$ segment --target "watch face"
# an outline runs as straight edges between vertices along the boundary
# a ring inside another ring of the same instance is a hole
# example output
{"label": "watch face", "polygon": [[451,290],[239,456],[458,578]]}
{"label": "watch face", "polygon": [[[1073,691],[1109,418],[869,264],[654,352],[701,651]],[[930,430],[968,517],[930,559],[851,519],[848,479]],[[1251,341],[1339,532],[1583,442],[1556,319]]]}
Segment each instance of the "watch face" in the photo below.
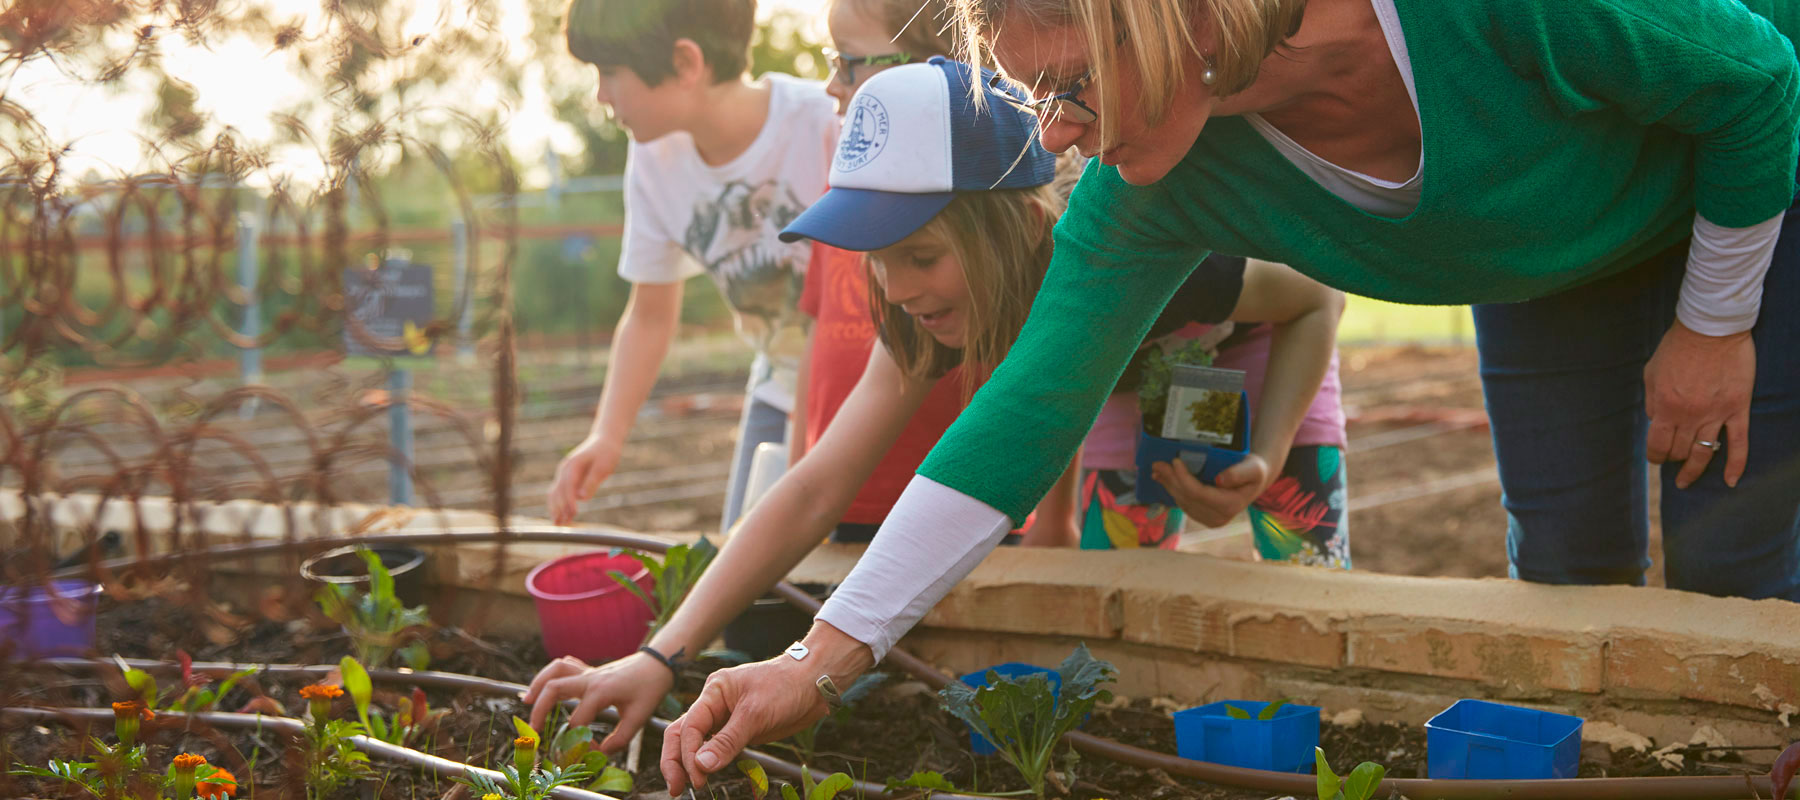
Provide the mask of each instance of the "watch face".
{"label": "watch face", "polygon": [[809,653],[809,649],[803,644],[799,642],[795,642],[786,649],[785,654],[797,660],[803,660]]}

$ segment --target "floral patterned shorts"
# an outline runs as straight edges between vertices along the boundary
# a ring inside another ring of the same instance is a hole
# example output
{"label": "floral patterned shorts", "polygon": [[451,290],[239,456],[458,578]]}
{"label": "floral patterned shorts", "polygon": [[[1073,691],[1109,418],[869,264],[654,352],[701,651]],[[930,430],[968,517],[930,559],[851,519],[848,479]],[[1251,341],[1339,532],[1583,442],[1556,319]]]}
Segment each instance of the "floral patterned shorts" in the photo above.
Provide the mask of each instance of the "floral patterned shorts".
{"label": "floral patterned shorts", "polygon": [[[1326,445],[1303,445],[1292,448],[1281,475],[1248,509],[1256,552],[1261,559],[1342,568],[1350,568],[1346,509],[1346,479],[1341,447]],[[1136,470],[1107,470],[1084,470],[1081,497],[1083,507],[1081,545],[1083,549],[1144,548],[1174,549],[1179,543],[1184,514],[1179,508],[1136,503]]]}

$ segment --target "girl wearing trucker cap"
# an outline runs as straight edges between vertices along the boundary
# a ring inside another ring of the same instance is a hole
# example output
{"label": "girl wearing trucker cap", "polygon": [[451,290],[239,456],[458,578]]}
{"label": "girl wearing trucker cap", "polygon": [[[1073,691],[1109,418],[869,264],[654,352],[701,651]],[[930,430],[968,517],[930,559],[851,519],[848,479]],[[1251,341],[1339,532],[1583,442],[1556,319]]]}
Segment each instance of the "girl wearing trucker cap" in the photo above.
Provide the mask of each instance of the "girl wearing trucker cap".
{"label": "girl wearing trucker cap", "polygon": [[[746,535],[762,542],[755,574],[747,564],[730,573],[742,585],[729,599],[746,601],[798,561],[818,538],[816,532],[792,533],[792,523],[766,511],[839,495],[842,483],[853,488],[862,477],[840,467],[860,452],[877,453],[939,376],[958,366],[971,391],[1004,356],[1028,314],[1051,257],[1053,228],[1063,204],[1052,185],[1057,160],[1034,142],[1036,119],[1006,101],[1020,99],[960,62],[933,57],[927,64],[894,67],[868,80],[847,108],[826,194],[782,232],[783,239],[810,238],[841,249],[865,252],[880,296],[870,298],[882,347],[873,349],[863,378],[818,444],[751,514],[719,559],[722,564]],[[1278,264],[1217,257],[1198,267],[1152,334],[1172,333],[1190,321],[1213,325],[1231,320],[1280,323],[1257,413],[1258,435],[1245,471],[1261,475],[1280,465],[1331,361],[1342,296]],[[694,759],[697,736],[683,758],[683,727],[705,733],[708,709],[716,707],[718,683],[735,670],[717,674],[691,712],[665,735],[663,772],[673,790],[685,785],[683,763]],[[801,648],[742,670],[816,668]],[[919,541],[905,546],[916,569],[942,570],[942,558]],[[710,581],[728,581],[715,564],[683,610],[694,607]],[[1041,375],[1043,391],[1053,393],[1068,375]],[[708,750],[733,740],[729,724]],[[792,541],[771,549],[776,534]],[[990,94],[978,108],[976,90]]]}

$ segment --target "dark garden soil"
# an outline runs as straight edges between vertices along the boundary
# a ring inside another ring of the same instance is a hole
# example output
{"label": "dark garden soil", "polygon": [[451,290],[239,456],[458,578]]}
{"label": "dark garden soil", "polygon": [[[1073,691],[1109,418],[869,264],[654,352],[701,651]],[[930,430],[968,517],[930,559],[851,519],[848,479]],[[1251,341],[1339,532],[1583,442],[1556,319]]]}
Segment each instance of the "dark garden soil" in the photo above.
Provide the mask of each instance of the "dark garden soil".
{"label": "dark garden soil", "polygon": [[[936,695],[921,683],[898,676],[858,705],[850,722],[825,726],[809,763],[879,783],[921,771],[937,771],[963,789],[998,792],[1022,789],[1024,784],[1002,760],[971,756],[965,727],[939,708]],[[309,622],[248,621],[235,626],[237,639],[223,643],[205,633],[217,614],[169,600],[145,599],[126,605],[105,601],[100,618],[100,651],[131,657],[171,659],[179,647],[199,661],[331,664],[350,650],[346,636],[330,627]],[[175,752],[198,752],[231,771],[245,784],[239,797],[300,798],[304,795],[284,759],[298,749],[277,734],[242,731],[191,731],[146,724],[153,763],[164,764]],[[441,756],[479,765],[505,764],[511,755],[511,716],[528,710],[512,698],[432,691],[431,706],[451,709],[432,736],[415,747]],[[1261,800],[1270,793],[1217,787],[1088,756],[1073,766],[1078,779],[1069,797]],[[434,669],[526,683],[543,660],[540,641],[440,630],[433,637]],[[1340,772],[1363,760],[1382,762],[1397,777],[1423,776],[1425,752],[1423,729],[1390,724],[1341,727],[1327,723],[1320,742]],[[0,686],[5,705],[104,707],[123,692],[90,679],[52,672],[15,670]],[[1126,706],[1098,709],[1083,730],[1139,747],[1175,753],[1173,725],[1165,705],[1139,699]],[[81,756],[81,737],[62,725],[8,725],[0,735],[0,758],[10,765]],[[402,766],[377,762],[379,778],[342,799],[372,797],[412,800],[449,797],[453,783]],[[272,698],[291,716],[300,717],[305,703],[295,693],[303,681],[265,677],[231,693],[219,710],[238,710],[258,692]],[[1651,758],[1613,756],[1602,747],[1584,750],[1583,776],[1665,774]],[[638,798],[668,797],[655,764],[661,738],[647,734],[637,778]],[[66,789],[25,778],[0,783],[0,797],[76,798]],[[714,797],[750,798],[748,783],[728,775],[717,782]],[[682,680],[681,695],[691,700],[707,671],[723,665],[716,661],[699,664]],[[1686,774],[1718,774],[1732,764],[1708,763],[1690,754]],[[404,687],[378,687],[376,704],[391,710]],[[763,749],[794,762],[803,759],[793,748],[777,743]],[[110,738],[110,723],[93,727],[90,733]],[[338,712],[349,717],[347,698],[338,701]]]}

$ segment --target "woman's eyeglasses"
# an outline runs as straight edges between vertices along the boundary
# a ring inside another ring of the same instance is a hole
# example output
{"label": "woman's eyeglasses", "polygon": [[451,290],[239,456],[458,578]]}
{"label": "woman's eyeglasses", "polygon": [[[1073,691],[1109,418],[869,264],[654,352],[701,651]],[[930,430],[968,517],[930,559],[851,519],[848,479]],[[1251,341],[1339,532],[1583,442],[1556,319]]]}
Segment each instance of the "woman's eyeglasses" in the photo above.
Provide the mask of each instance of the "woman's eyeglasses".
{"label": "woman's eyeglasses", "polygon": [[871,68],[864,73],[865,78],[874,71],[886,67],[913,63],[916,59],[907,52],[869,56],[852,56],[824,47],[823,52],[832,65],[832,71],[839,81],[848,86],[854,86],[858,83],[855,72],[858,66]]}
{"label": "woman's eyeglasses", "polygon": [[997,74],[989,80],[989,87],[995,94],[1015,108],[1039,117],[1047,123],[1062,118],[1078,124],[1090,124],[1098,118],[1098,112],[1080,100],[1078,95],[1089,86],[1092,72],[1082,75],[1068,90],[1041,99],[1020,100],[1003,87],[1006,78]]}

